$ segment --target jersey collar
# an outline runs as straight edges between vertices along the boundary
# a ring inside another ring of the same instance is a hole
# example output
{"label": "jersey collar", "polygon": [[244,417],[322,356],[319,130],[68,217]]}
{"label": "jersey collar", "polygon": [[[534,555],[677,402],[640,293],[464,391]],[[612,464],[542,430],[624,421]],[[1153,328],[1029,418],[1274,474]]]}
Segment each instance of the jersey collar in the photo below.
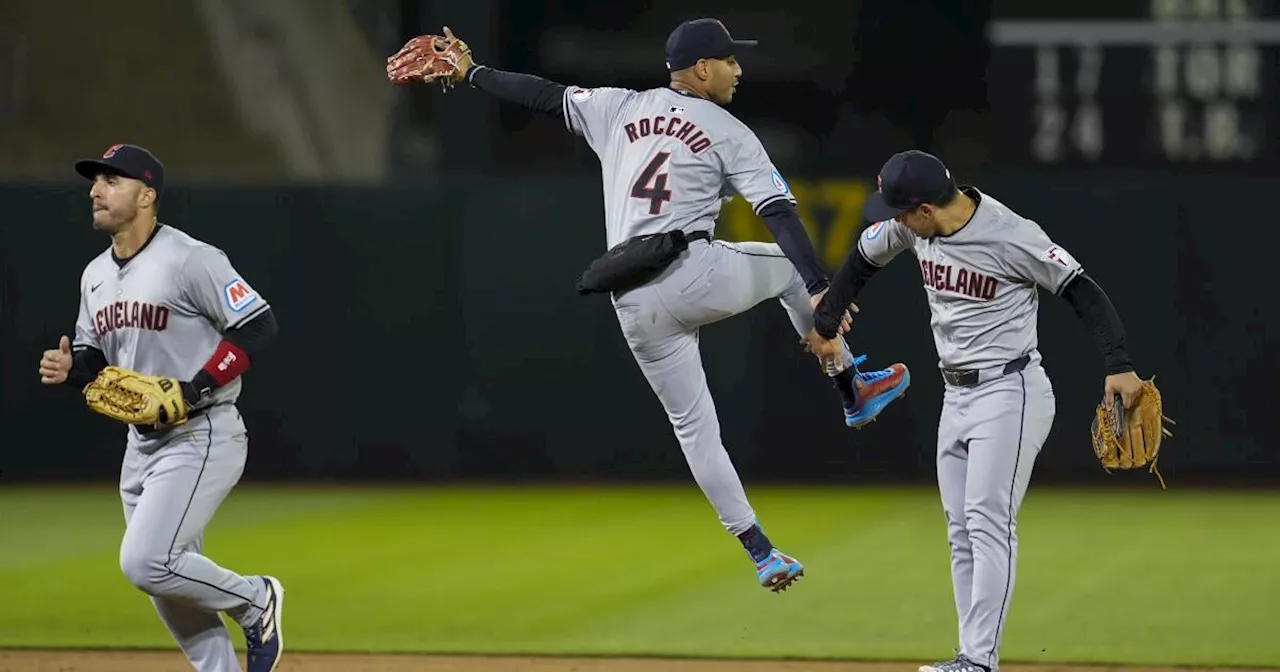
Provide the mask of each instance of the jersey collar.
{"label": "jersey collar", "polygon": [[936,236],[939,238],[951,238],[964,231],[973,220],[982,204],[982,195],[975,187],[966,185],[958,187],[960,192],[974,200],[975,204],[974,210],[966,221],[961,227],[949,234]]}
{"label": "jersey collar", "polygon": [[701,97],[691,93],[677,89],[668,85],[666,89],[678,95],[695,100],[698,100],[715,103],[709,99]]}
{"label": "jersey collar", "polygon": [[110,253],[112,259],[119,268],[123,268],[130,260],[135,258],[141,254],[151,243],[164,225],[158,222],[157,224],[147,239],[132,256],[126,259],[121,259],[115,255],[113,248]]}

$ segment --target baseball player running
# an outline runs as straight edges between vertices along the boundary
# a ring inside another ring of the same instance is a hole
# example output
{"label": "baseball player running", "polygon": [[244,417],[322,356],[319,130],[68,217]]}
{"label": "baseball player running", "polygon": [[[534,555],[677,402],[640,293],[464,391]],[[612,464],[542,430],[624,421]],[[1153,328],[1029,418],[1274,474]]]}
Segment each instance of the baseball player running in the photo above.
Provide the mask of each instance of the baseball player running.
{"label": "baseball player running", "polygon": [[223,568],[201,553],[204,528],[243,472],[248,448],[247,431],[235,404],[241,388],[241,377],[278,329],[270,307],[235,270],[223,252],[157,220],[157,205],[164,186],[164,166],[150,151],[133,145],[114,145],[100,158],[76,162],[77,173],[91,180],[93,229],[110,234],[111,246],[87,264],[80,282],[81,295],[74,341],[63,335],[57,349],[45,351],[39,366],[42,384],[68,384],[89,390],[111,375],[124,382],[89,401],[90,408],[102,412],[108,402],[135,395],[158,400],[165,423],[129,425],[120,483],[126,526],[120,553],[121,570],[133,585],[149,595],[158,613],[196,671],[223,672],[241,669],[220,612],[226,612],[244,628],[249,672],[275,671],[283,650],[281,623],[284,591],[278,579],[268,576],[243,576]]}
{"label": "baseball player running", "polygon": [[[800,335],[812,332],[812,310],[829,285],[794,205],[796,200],[755,134],[723,107],[731,101],[743,72],[734,55],[756,44],[754,40],[735,40],[715,18],[683,22],[668,36],[666,54],[670,86],[641,91],[618,88],[583,88],[563,85],[538,77],[472,64],[469,49],[446,27],[444,36],[417,37],[387,61],[388,78],[396,84],[439,81],[447,86],[463,81],[502,100],[562,119],[569,131],[583,137],[602,162],[607,252],[584,273],[579,291],[610,293],[625,340],[668,416],[695,479],[728,531],[740,540],[756,565],[759,584],[776,592],[784,590],[804,572],[803,564],[778,550],[763,531],[721,439],[719,423],[700,358],[699,328],[745,311],[767,299],[779,299]],[[843,347],[827,371],[841,396],[847,424],[858,427],[872,420],[907,388],[910,374],[901,363],[879,371],[861,372],[856,367],[864,361]],[[712,240],[716,216],[735,192],[741,194],[764,220],[778,243],[730,243]]]}
{"label": "baseball player running", "polygon": [[870,222],[816,310],[810,348],[823,359],[841,356],[840,334],[848,329],[841,307],[852,301],[868,279],[905,249],[913,252],[921,269],[945,391],[938,432],[937,473],[951,551],[951,565],[961,647],[955,660],[919,667],[922,672],[990,672],[998,669],[998,652],[1013,590],[1017,552],[1016,517],[1029,483],[1034,461],[1050,430],[1055,414],[1055,398],[1037,348],[1038,286],[1066,299],[1088,328],[1106,363],[1105,399],[1120,394],[1126,407],[1132,406],[1142,388],[1125,351],[1123,325],[1107,296],[1067,251],[1053,242],[1041,227],[975,187],[957,187],[949,171],[934,155],[910,150],[889,158],[879,174],[879,189],[864,206],[864,217]]}

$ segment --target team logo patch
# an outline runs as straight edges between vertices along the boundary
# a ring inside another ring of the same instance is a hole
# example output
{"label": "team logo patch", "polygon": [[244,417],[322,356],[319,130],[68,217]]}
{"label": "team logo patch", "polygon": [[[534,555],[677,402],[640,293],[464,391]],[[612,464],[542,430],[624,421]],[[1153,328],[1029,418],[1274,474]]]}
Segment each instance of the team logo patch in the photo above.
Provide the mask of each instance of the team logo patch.
{"label": "team logo patch", "polygon": [[778,171],[774,169],[771,176],[773,184],[778,191],[784,193],[788,192],[788,186],[786,182],[782,177]]}
{"label": "team logo patch", "polygon": [[238,276],[224,286],[224,294],[225,300],[229,309],[235,312],[240,312],[254,303],[258,300],[258,296],[254,290],[244,281]]}
{"label": "team logo patch", "polygon": [[1073,268],[1078,266],[1078,262],[1064,249],[1056,245],[1045,250],[1040,256],[1041,261],[1056,263],[1067,268]]}
{"label": "team logo patch", "polygon": [[584,101],[591,97],[595,90],[579,88],[574,88],[570,94],[571,98],[578,102]]}
{"label": "team logo patch", "polygon": [[868,240],[872,240],[878,237],[884,228],[885,222],[877,222],[866,230],[865,237]]}
{"label": "team logo patch", "polygon": [[114,157],[114,156],[119,149],[124,146],[121,144],[115,144],[108,148],[101,157],[105,159]]}

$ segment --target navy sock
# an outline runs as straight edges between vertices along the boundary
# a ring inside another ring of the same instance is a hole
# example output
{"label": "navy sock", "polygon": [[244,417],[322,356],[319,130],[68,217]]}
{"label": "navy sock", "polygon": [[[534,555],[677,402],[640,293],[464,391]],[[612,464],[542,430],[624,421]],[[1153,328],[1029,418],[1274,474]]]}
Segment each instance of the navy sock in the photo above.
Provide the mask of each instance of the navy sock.
{"label": "navy sock", "polygon": [[772,544],[758,524],[737,536],[748,552],[753,561],[760,562],[769,556],[773,549]]}
{"label": "navy sock", "polygon": [[841,398],[844,409],[851,409],[857,407],[857,395],[854,384],[854,371],[851,366],[837,373],[831,377],[833,385],[839,393]]}

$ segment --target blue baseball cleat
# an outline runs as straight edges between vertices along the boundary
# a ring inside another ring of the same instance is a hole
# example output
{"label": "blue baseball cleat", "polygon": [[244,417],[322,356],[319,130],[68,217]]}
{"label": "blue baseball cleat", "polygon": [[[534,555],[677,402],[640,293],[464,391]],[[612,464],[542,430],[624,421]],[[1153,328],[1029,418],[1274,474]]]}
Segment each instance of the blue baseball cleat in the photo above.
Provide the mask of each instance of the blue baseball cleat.
{"label": "blue baseball cleat", "polygon": [[758,578],[760,584],[774,592],[784,591],[795,581],[804,575],[804,567],[799,561],[784,554],[774,548],[767,557],[756,563]]}
{"label": "blue baseball cleat", "polygon": [[874,420],[887,405],[903,395],[910,383],[910,372],[904,364],[896,363],[885,369],[863,373],[858,366],[866,361],[866,355],[859,355],[852,360],[855,373],[854,382],[858,403],[854,408],[844,407],[846,424],[850,427],[860,427]]}
{"label": "blue baseball cleat", "polygon": [[248,672],[273,672],[277,667],[283,652],[283,642],[281,624],[284,589],[280,582],[274,577],[261,577],[266,584],[267,592],[267,604],[258,620],[244,630],[247,648],[246,656]]}

